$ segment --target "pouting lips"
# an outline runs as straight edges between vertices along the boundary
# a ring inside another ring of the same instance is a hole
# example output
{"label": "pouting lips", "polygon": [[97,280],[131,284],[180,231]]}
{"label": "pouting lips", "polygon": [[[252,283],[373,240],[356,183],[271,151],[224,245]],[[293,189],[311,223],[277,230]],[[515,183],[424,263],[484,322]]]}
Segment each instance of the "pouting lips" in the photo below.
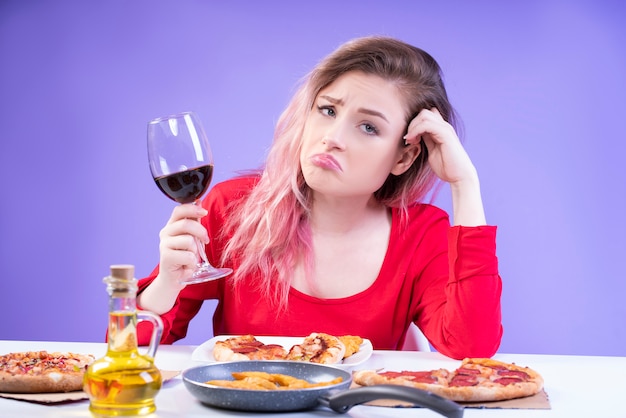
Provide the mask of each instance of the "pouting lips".
{"label": "pouting lips", "polygon": [[324,153],[319,153],[321,154],[316,154],[311,157],[310,160],[313,164],[319,167],[339,172],[343,171],[341,166],[339,163],[332,155]]}

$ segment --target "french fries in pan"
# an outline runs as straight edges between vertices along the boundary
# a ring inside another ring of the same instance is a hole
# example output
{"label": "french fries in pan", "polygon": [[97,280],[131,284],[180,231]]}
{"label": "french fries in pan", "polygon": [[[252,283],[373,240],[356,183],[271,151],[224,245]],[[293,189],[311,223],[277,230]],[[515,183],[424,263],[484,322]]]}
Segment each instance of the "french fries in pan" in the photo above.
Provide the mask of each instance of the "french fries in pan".
{"label": "french fries in pan", "polygon": [[327,381],[312,383],[305,380],[296,378],[292,376],[283,374],[273,374],[257,371],[248,371],[244,372],[233,372],[232,375],[235,380],[210,380],[205,383],[220,387],[253,390],[283,390],[312,388],[326,386],[340,383],[344,380],[340,377]]}

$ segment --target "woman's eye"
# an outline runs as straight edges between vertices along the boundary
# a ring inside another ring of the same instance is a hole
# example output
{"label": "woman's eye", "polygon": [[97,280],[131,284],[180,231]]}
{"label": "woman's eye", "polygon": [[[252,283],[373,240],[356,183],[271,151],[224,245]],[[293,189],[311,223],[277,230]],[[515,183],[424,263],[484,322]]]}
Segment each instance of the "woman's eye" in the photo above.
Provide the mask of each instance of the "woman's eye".
{"label": "woman's eye", "polygon": [[365,133],[370,134],[377,134],[378,132],[377,128],[373,125],[371,124],[365,123],[361,125],[361,128]]}
{"label": "woman's eye", "polygon": [[318,109],[320,113],[326,116],[329,116],[334,117],[335,115],[335,111],[332,107],[326,106],[318,106]]}

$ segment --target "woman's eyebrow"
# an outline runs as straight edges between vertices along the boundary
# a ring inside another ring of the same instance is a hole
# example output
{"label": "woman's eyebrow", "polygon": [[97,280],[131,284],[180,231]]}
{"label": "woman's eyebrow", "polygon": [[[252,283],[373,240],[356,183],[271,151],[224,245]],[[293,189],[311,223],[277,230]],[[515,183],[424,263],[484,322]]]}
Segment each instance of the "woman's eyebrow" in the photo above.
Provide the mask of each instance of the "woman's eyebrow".
{"label": "woman's eyebrow", "polygon": [[[360,113],[368,114],[369,115],[378,117],[389,123],[388,119],[384,115],[384,114],[378,111],[372,109],[364,108],[360,108],[356,110]],[[343,105],[344,103],[343,99],[339,99],[326,95],[322,95],[318,97],[325,100],[335,105]]]}
{"label": "woman's eyebrow", "polygon": [[343,105],[344,103],[342,99],[333,98],[333,97],[326,95],[321,95],[319,97],[328,101],[336,105]]}
{"label": "woman's eyebrow", "polygon": [[380,112],[375,110],[364,108],[360,108],[359,107],[358,112],[374,116],[378,117],[384,120],[388,123],[389,123],[388,119]]}

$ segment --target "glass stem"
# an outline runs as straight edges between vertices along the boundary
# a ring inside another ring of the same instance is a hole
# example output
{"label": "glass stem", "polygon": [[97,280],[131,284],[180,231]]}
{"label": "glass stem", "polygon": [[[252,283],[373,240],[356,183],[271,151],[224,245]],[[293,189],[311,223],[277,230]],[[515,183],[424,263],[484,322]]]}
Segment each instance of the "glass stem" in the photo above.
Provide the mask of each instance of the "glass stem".
{"label": "glass stem", "polygon": [[[205,249],[205,245],[199,240],[201,239],[196,238],[196,242],[197,250],[199,254],[202,261],[202,264],[208,264],[208,260]],[[192,204],[197,205],[197,201],[196,201]],[[199,218],[197,222],[200,222]]]}
{"label": "glass stem", "polygon": [[206,256],[205,248],[204,244],[197,238],[196,239],[196,243],[200,257],[203,262],[204,263],[208,263],[207,254]]}

